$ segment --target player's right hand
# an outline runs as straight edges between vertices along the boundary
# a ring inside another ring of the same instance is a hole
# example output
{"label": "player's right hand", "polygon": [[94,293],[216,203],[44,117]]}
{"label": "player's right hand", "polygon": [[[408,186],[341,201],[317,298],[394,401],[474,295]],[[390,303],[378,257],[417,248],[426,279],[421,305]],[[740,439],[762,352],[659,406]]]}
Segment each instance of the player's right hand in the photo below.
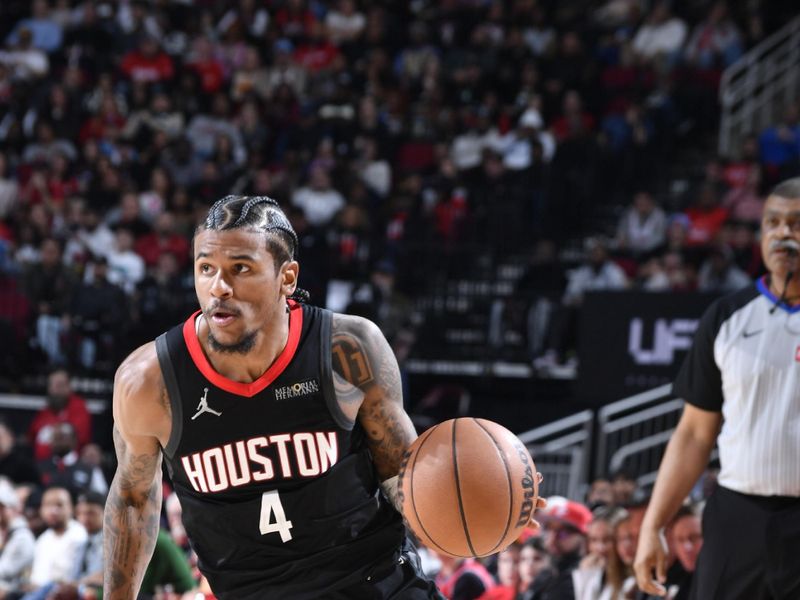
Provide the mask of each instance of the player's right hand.
{"label": "player's right hand", "polygon": [[[667,546],[663,531],[641,529],[634,565],[634,570],[639,590],[648,594],[666,596],[666,589],[663,585],[666,581],[667,559]],[[655,569],[655,580],[652,576]]]}

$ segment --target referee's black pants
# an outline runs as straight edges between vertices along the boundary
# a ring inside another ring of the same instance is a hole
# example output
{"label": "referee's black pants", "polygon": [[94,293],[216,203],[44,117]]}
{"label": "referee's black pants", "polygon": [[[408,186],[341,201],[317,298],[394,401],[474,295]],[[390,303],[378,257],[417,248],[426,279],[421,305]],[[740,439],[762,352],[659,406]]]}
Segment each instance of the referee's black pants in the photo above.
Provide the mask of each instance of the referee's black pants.
{"label": "referee's black pants", "polygon": [[719,486],[709,499],[704,510],[702,522],[704,540],[693,579],[691,600],[800,600],[800,497],[762,497],[742,494]]}

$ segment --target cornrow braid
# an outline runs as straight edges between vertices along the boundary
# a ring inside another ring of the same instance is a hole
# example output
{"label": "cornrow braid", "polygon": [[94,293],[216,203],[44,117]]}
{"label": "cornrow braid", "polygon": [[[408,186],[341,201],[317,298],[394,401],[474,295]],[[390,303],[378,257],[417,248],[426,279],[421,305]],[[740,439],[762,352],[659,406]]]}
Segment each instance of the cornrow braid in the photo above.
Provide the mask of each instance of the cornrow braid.
{"label": "cornrow braid", "polygon": [[[297,235],[287,217],[277,201],[267,196],[254,196],[228,195],[215,202],[211,207],[204,222],[198,229],[213,230],[226,230],[249,227],[271,235],[267,237],[268,248],[273,257],[277,270],[286,261],[295,259],[299,243]],[[305,290],[297,287],[291,298],[299,302],[309,302],[310,294]]]}

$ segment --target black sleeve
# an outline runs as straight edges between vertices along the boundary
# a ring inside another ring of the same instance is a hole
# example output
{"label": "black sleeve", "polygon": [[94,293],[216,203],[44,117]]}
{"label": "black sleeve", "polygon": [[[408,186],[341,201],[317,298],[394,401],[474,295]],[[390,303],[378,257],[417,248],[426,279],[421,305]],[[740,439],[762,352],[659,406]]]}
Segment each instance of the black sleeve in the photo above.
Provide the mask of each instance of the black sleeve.
{"label": "black sleeve", "polygon": [[714,344],[720,327],[725,317],[724,312],[719,302],[715,302],[706,311],[702,317],[695,333],[692,345],[684,361],[673,385],[673,393],[690,404],[701,409],[711,411],[721,411],[723,400],[721,374],[714,357]]}
{"label": "black sleeve", "polygon": [[476,575],[465,571],[458,579],[454,587],[453,594],[450,600],[474,600],[480,597],[486,591],[482,580]]}

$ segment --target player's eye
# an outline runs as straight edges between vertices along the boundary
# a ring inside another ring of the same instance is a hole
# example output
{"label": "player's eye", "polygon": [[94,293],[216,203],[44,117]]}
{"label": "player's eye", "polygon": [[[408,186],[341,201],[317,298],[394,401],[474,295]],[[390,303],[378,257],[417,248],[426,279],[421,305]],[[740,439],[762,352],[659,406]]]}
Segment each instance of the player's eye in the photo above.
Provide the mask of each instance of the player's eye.
{"label": "player's eye", "polygon": [[249,271],[250,271],[250,266],[242,263],[238,263],[233,266],[236,273],[245,273]]}
{"label": "player's eye", "polygon": [[206,274],[211,273],[212,269],[211,265],[204,263],[199,266],[199,268],[200,272]]}

